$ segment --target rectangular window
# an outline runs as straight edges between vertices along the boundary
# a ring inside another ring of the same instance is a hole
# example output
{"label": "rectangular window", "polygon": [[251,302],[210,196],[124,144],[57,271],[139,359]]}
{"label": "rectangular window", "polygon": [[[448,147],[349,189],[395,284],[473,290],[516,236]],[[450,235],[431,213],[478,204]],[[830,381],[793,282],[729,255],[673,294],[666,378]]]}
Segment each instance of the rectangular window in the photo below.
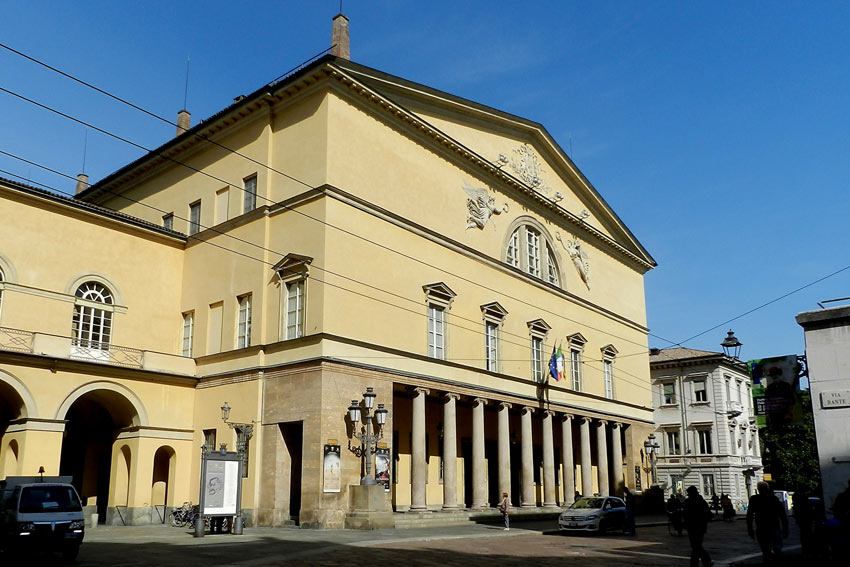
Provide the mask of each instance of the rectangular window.
{"label": "rectangular window", "polygon": [[498,371],[498,352],[499,326],[496,322],[486,321],[485,324],[485,337],[486,367],[488,371]]}
{"label": "rectangular window", "polygon": [[703,488],[703,493],[704,497],[708,498],[716,494],[714,479],[714,474],[702,474]]}
{"label": "rectangular window", "polygon": [[228,220],[229,208],[229,188],[227,187],[216,192],[215,207],[215,223],[218,224]]}
{"label": "rectangular window", "polygon": [[528,267],[528,273],[536,277],[540,277],[540,250],[539,243],[540,237],[536,232],[527,229],[525,232],[526,234],[527,255]]}
{"label": "rectangular window", "polygon": [[674,383],[666,383],[662,385],[663,389],[663,405],[672,405],[676,404],[675,385]]}
{"label": "rectangular window", "polygon": [[173,230],[173,213],[168,213],[162,217],[163,227],[169,230]]}
{"label": "rectangular window", "polygon": [[218,449],[216,445],[216,429],[203,429],[204,439],[204,444],[210,451],[214,451]]}
{"label": "rectangular window", "polygon": [[698,429],[697,432],[699,448],[701,454],[711,454],[712,452],[711,429]]}
{"label": "rectangular window", "polygon": [[202,202],[198,201],[189,205],[189,235],[193,235],[197,234],[200,230],[201,203]]}
{"label": "rectangular window", "polygon": [[694,381],[694,403],[704,402],[708,401],[707,397],[706,382],[705,380]]}
{"label": "rectangular window", "polygon": [[182,338],[182,347],[181,351],[183,356],[188,357],[193,357],[194,318],[194,311],[189,312],[183,313]]}
{"label": "rectangular window", "polygon": [[667,453],[670,455],[680,455],[680,447],[679,432],[671,430],[666,432],[667,446]]}
{"label": "rectangular window", "polygon": [[243,213],[250,212],[256,208],[257,177],[254,175],[244,180],[244,190],[243,209]]}
{"label": "rectangular window", "polygon": [[543,339],[532,335],[531,342],[531,352],[532,356],[531,360],[532,368],[532,377],[534,381],[539,383],[542,382],[543,376]]}
{"label": "rectangular window", "polygon": [[428,310],[428,352],[429,356],[439,359],[445,359],[445,313],[444,308],[430,303]]}
{"label": "rectangular window", "polygon": [[294,339],[303,336],[304,328],[304,302],[305,280],[299,279],[286,284],[287,299],[286,300],[286,328],[285,339]]}
{"label": "rectangular window", "polygon": [[237,298],[238,304],[238,318],[237,341],[237,348],[246,348],[250,345],[252,309],[251,308],[252,298],[251,293]]}
{"label": "rectangular window", "polygon": [[604,383],[605,391],[605,397],[613,400],[613,361],[606,358],[603,362]]}
{"label": "rectangular window", "polygon": [[570,349],[570,368],[572,383],[572,389],[576,391],[581,391],[581,350],[575,349]]}

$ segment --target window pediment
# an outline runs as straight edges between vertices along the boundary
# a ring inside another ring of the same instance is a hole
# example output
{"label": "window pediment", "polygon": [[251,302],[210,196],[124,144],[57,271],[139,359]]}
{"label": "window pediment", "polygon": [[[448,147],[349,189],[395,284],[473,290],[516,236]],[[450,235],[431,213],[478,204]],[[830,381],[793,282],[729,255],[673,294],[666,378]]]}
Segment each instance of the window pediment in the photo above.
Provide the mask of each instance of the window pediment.
{"label": "window pediment", "polygon": [[603,357],[614,358],[619,352],[612,344],[608,344],[600,349],[602,353]]}
{"label": "window pediment", "polygon": [[567,336],[567,341],[571,347],[582,349],[587,342],[587,339],[580,333],[574,333],[574,334]]}
{"label": "window pediment", "polygon": [[499,323],[503,320],[508,313],[506,309],[502,305],[497,302],[492,302],[480,306],[484,319],[487,320]]}
{"label": "window pediment", "polygon": [[551,330],[551,326],[546,323],[546,321],[541,318],[527,322],[528,328],[531,335],[542,338]]}
{"label": "window pediment", "polygon": [[457,295],[448,285],[443,282],[438,282],[436,283],[428,284],[423,286],[423,290],[426,295],[427,301],[440,304],[446,306],[450,305],[452,301]]}
{"label": "window pediment", "polygon": [[273,270],[278,273],[282,280],[287,280],[299,278],[304,278],[308,276],[308,269],[314,258],[294,253],[289,253],[273,266]]}

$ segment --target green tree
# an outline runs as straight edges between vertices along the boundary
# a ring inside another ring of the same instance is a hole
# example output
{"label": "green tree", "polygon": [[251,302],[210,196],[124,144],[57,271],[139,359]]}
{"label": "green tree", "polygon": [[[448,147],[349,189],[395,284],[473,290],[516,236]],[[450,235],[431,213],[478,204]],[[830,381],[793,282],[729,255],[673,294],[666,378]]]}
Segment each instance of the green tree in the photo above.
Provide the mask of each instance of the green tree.
{"label": "green tree", "polygon": [[759,431],[762,453],[762,459],[766,473],[771,473],[773,480],[772,485],[775,489],[792,491],[802,489],[810,491],[820,488],[820,474],[810,392],[804,389],[799,398],[802,408],[802,419],[792,424],[775,426],[771,425]]}

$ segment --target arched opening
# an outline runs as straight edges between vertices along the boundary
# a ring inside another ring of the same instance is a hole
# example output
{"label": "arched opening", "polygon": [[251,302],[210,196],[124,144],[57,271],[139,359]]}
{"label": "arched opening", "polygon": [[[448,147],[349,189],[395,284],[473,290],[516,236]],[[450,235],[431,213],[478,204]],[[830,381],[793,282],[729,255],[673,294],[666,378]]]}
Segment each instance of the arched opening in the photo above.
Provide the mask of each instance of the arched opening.
{"label": "arched opening", "polygon": [[159,516],[159,518],[164,524],[166,515],[166,507],[174,505],[172,496],[173,478],[176,467],[176,454],[173,448],[166,446],[158,448],[154,456],[151,495],[151,503]]}
{"label": "arched opening", "polygon": [[18,464],[19,448],[17,440],[12,439],[4,448],[0,457],[0,478],[4,478],[17,475],[18,469]]}
{"label": "arched opening", "polygon": [[110,475],[113,445],[122,429],[138,423],[139,417],[133,404],[119,392],[106,389],[93,389],[83,394],[70,405],[62,418],[67,421],[62,445],[60,474],[71,476],[88,512],[98,512],[100,523],[105,521],[110,492],[115,496],[117,505],[126,505],[130,474],[130,449],[126,445],[122,447],[120,455],[115,455],[122,465],[116,468],[119,484],[111,488]]}
{"label": "arched opening", "polygon": [[[9,384],[0,379],[0,479],[7,476],[17,474],[17,468],[19,449],[17,441],[9,441],[5,439],[7,429],[12,421],[25,417],[26,413],[24,401],[16,390]],[[15,446],[12,452],[11,446]]]}

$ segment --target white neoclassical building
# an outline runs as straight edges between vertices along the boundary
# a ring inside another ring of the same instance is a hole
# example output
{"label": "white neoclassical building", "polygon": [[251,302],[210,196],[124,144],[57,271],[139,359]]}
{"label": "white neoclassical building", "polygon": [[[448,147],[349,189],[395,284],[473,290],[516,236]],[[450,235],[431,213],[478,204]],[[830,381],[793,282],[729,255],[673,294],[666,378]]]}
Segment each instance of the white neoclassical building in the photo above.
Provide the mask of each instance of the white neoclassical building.
{"label": "white neoclassical building", "polygon": [[752,385],[745,363],[721,353],[683,348],[651,349],[650,362],[656,443],[658,447],[657,466],[657,481],[666,494],[695,484],[705,498],[715,495],[728,494],[738,507],[754,492],[756,483],[763,477],[759,442],[751,393]]}

